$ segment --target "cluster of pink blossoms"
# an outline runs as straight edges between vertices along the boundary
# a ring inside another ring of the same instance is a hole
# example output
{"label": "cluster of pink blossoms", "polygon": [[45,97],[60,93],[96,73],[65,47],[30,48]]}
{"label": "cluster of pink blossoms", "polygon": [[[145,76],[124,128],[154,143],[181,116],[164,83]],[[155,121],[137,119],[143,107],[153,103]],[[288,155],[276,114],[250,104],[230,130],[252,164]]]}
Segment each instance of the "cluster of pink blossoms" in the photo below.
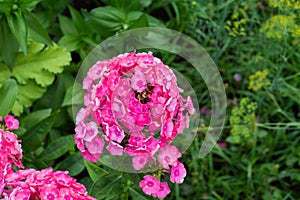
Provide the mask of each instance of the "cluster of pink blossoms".
{"label": "cluster of pink blossoms", "polygon": [[[88,72],[86,77],[83,82],[83,89],[87,90],[84,99],[84,103],[85,107],[80,109],[76,117],[76,130],[75,141],[84,158],[92,162],[97,162],[105,146],[107,151],[114,156],[121,156],[125,154],[132,157],[132,163],[135,170],[140,170],[159,165],[166,172],[171,174],[170,181],[176,183],[182,183],[186,175],[186,171],[183,164],[177,160],[182,156],[177,147],[171,145],[172,141],[189,126],[190,115],[196,113],[190,97],[184,98],[179,94],[184,91],[177,86],[177,80],[175,75],[169,67],[163,64],[161,60],[153,56],[151,52],[147,53],[137,53],[133,52],[120,55],[109,60],[98,61]],[[154,177],[148,175],[140,182],[140,186],[145,193],[155,197],[164,198],[170,191],[167,182],[161,183]]]}
{"label": "cluster of pink blossoms", "polygon": [[22,156],[22,151],[20,141],[14,133],[10,132],[10,130],[15,130],[19,128],[19,121],[12,116],[10,114],[4,118],[4,123],[2,124],[3,119],[0,116],[0,199],[6,200],[10,199],[23,200],[37,199],[54,200],[54,199],[61,200],[96,200],[88,195],[85,188],[82,184],[77,183],[75,179],[67,175],[67,172],[61,171],[53,172],[51,168],[45,169],[38,171],[31,169],[20,170],[14,171],[12,167],[16,166],[20,168],[25,168],[21,162]]}
{"label": "cluster of pink blossoms", "polygon": [[47,168],[39,171],[32,169],[19,170],[14,173],[10,174],[6,177],[6,186],[13,189],[8,192],[4,192],[3,196],[9,199],[19,199],[26,200],[35,199],[56,200],[94,200],[96,199],[87,195],[86,188],[82,184],[75,182],[77,180],[67,175],[67,172],[63,171],[59,171],[53,172],[52,168]]}
{"label": "cluster of pink blossoms", "polygon": [[17,137],[14,133],[10,132],[10,130],[14,130],[19,128],[19,122],[13,116],[9,115],[4,118],[4,123],[2,124],[3,120],[1,116],[0,117],[0,193],[1,195],[5,186],[5,177],[9,174],[13,173],[12,167],[17,166],[21,168],[23,168],[23,166],[21,162],[22,156],[22,152],[21,145],[18,143],[20,142],[17,138]]}

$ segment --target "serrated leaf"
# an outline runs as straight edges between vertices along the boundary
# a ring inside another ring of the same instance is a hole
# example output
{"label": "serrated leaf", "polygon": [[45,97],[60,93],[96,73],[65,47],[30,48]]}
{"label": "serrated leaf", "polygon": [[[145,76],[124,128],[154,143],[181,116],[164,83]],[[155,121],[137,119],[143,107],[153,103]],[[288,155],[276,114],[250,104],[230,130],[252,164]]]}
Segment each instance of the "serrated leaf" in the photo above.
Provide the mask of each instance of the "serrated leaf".
{"label": "serrated leaf", "polygon": [[71,59],[70,54],[62,47],[56,45],[52,46],[49,46],[44,49],[38,43],[31,42],[28,46],[28,55],[19,54],[16,60],[15,67],[13,75],[17,79],[19,83],[26,84],[29,79],[35,79],[36,83],[44,87],[50,85],[54,80],[54,74],[61,73],[65,67],[62,66],[68,65]]}
{"label": "serrated leaf", "polygon": [[55,120],[56,116],[58,113],[59,112],[54,112],[54,113],[31,128],[27,130],[23,136],[21,137],[22,143],[22,149],[27,152],[31,152],[35,150],[40,146],[41,146],[42,141],[42,138],[46,136],[52,127]]}
{"label": "serrated leaf", "polygon": [[18,89],[16,81],[12,79],[7,79],[4,83],[0,89],[0,116],[5,117],[11,110],[15,103],[18,93]]}
{"label": "serrated leaf", "polygon": [[17,58],[15,63],[15,67],[12,73],[6,65],[0,63],[0,85],[2,81],[10,77],[15,77],[18,83],[19,87],[19,93],[17,101],[13,109],[13,114],[18,115],[22,113],[23,107],[27,107],[31,106],[34,101],[42,96],[45,92],[47,86],[53,83],[56,74],[61,73],[64,69],[63,65],[68,65],[71,59],[70,53],[63,48],[56,45],[45,47],[42,43],[30,42],[28,46],[28,51],[27,55],[20,53]]}
{"label": "serrated leaf", "polygon": [[75,145],[74,136],[75,135],[67,135],[69,136],[64,136],[57,139],[51,142],[44,150],[39,157],[42,160],[49,161],[54,160],[57,158],[58,158],[64,154],[69,150],[72,145]]}
{"label": "serrated leaf", "polygon": [[19,90],[20,90],[18,98],[18,102],[23,106],[27,107],[31,106],[32,102],[36,99],[40,98],[44,93],[46,90],[46,88],[41,87],[38,85],[33,81],[29,80],[26,85],[19,85]]}
{"label": "serrated leaf", "polygon": [[57,167],[58,171],[59,170],[69,171],[69,175],[71,176],[75,176],[82,172],[85,168],[84,160],[80,152],[77,152],[75,155],[69,156],[60,163]]}
{"label": "serrated leaf", "polygon": [[[17,116],[18,116],[23,112],[23,108],[31,106],[33,101],[39,98],[45,93],[46,89],[47,88],[43,88],[38,85],[33,81],[30,80],[26,85],[20,85],[18,86],[19,90],[19,92],[17,100],[15,103],[15,104],[12,109],[13,114]],[[1,68],[0,70],[1,72]]]}
{"label": "serrated leaf", "polygon": [[85,160],[84,161],[85,165],[89,174],[89,175],[94,182],[95,182],[100,178],[106,175],[108,175],[108,172],[102,168],[91,162],[89,162]]}
{"label": "serrated leaf", "polygon": [[115,194],[116,197],[120,191],[120,187],[122,182],[122,176],[118,173],[114,173],[112,174],[111,174],[104,176],[96,182],[93,185],[91,189],[91,195],[98,199],[102,199],[107,197],[107,196],[111,194]]}
{"label": "serrated leaf", "polygon": [[[6,17],[2,17],[1,19],[0,17],[0,42],[1,46],[0,51],[0,57],[5,64],[8,65],[10,71],[12,71],[14,66],[15,61],[18,54],[19,44],[17,40],[14,36],[9,27],[5,18]],[[5,79],[8,78],[7,76]],[[0,64],[1,66],[1,62]]]}
{"label": "serrated leaf", "polygon": [[11,31],[19,43],[20,46],[22,50],[26,55],[27,51],[27,25],[23,14],[19,11],[15,12],[14,12],[9,15],[5,16],[7,17],[7,21]]}

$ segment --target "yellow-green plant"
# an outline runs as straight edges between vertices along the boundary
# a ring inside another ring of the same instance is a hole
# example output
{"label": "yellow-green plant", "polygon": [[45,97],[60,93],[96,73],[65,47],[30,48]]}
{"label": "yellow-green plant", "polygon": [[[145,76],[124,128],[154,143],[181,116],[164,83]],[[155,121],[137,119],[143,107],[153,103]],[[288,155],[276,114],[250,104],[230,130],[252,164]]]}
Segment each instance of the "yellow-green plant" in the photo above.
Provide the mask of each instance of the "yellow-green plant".
{"label": "yellow-green plant", "polygon": [[269,79],[267,77],[269,73],[270,72],[266,69],[262,70],[264,71],[256,71],[255,74],[250,75],[249,77],[250,83],[249,81],[248,89],[255,91],[257,91],[261,89],[262,87],[270,85],[271,83]]}
{"label": "yellow-green plant", "polygon": [[65,65],[68,65],[71,60],[70,53],[66,51],[63,47],[60,47],[55,44],[47,47],[43,44],[31,41],[28,44],[27,54],[25,55],[21,51],[17,56],[12,72],[8,66],[0,62],[0,85],[6,81],[7,79],[12,78],[16,80],[18,85],[18,94],[17,99],[13,107],[12,112],[16,115],[20,115],[23,111],[23,107],[28,107],[32,105],[33,101],[41,97],[46,91],[46,87],[53,83],[56,74],[61,73],[63,70]]}
{"label": "yellow-green plant", "polygon": [[238,107],[234,107],[231,112],[229,120],[231,129],[230,131],[230,135],[227,139],[228,142],[233,143],[239,143],[243,144],[248,143],[249,140],[250,142],[250,138],[255,132],[255,111],[257,107],[257,105],[255,102],[251,102],[249,98],[242,98]]}

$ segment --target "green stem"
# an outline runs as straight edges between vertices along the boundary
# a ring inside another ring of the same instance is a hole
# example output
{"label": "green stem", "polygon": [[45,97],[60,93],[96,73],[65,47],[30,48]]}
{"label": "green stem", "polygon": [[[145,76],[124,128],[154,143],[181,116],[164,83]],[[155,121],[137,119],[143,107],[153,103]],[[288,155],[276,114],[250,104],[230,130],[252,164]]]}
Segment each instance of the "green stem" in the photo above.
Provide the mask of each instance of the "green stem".
{"label": "green stem", "polygon": [[267,93],[271,99],[274,103],[277,108],[277,111],[287,118],[288,120],[293,121],[295,121],[283,111],[277,102],[274,96],[274,95],[269,92],[267,92]]}

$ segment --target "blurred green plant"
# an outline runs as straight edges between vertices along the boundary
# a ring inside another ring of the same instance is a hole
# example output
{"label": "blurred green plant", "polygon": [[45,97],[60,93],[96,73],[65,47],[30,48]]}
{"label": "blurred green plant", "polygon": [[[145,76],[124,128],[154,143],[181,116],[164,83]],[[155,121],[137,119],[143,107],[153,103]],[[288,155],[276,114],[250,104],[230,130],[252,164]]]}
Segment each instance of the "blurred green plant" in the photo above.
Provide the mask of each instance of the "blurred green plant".
{"label": "blurred green plant", "polygon": [[239,103],[239,107],[234,107],[231,112],[229,119],[230,124],[231,128],[230,133],[231,135],[225,139],[227,142],[239,144],[246,144],[253,143],[253,137],[250,137],[254,135],[256,131],[255,126],[256,128],[255,115],[255,110],[257,109],[257,105],[255,102],[251,102],[249,98],[242,98]]}

